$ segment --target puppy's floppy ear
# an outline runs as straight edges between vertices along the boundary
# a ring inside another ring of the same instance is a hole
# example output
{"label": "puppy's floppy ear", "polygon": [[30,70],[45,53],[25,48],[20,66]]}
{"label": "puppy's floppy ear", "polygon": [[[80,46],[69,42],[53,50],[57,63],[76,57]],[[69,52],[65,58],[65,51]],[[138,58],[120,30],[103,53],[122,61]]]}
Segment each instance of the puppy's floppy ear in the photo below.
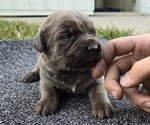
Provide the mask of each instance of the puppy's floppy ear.
{"label": "puppy's floppy ear", "polygon": [[46,44],[45,37],[44,30],[40,30],[37,35],[34,41],[34,45],[35,49],[39,51],[41,53],[45,51],[46,51]]}

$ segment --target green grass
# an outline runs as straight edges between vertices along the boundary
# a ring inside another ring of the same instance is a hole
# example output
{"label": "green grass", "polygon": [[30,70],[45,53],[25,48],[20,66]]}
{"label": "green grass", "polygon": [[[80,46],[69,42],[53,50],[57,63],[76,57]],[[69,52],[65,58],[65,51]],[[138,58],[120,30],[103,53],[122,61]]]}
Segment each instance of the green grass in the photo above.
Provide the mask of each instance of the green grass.
{"label": "green grass", "polygon": [[104,28],[103,28],[100,26],[98,27],[96,31],[98,37],[99,36],[109,40],[112,39],[120,37],[133,35],[134,33],[134,31],[133,33],[134,29],[126,28],[128,29],[120,29],[113,25],[112,26],[108,26]]}
{"label": "green grass", "polygon": [[38,30],[39,26],[39,24],[37,23],[29,23],[21,21],[8,21],[1,19],[0,20],[0,40],[16,39],[20,39],[20,38],[24,39],[29,38],[34,38]]}
{"label": "green grass", "polygon": [[[31,38],[31,39],[35,37],[35,36],[38,31],[38,29],[40,25],[39,23],[29,23],[21,21],[7,21],[3,19],[0,19],[0,40],[7,40],[12,39],[10,40],[19,39],[26,39]],[[116,27],[113,24],[112,26],[108,26],[105,28],[99,27],[101,26],[97,27],[97,36],[99,36],[109,40],[115,38],[124,36],[128,36],[133,34],[133,29],[121,29],[121,30]]]}

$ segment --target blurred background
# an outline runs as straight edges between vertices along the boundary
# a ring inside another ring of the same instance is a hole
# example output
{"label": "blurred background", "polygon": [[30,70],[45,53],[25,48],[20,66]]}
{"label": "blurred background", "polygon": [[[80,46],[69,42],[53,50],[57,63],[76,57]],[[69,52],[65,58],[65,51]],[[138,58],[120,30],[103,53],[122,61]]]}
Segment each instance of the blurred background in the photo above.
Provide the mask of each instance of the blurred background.
{"label": "blurred background", "polygon": [[94,15],[96,11],[97,12],[136,12],[142,15],[145,15],[150,14],[150,0],[1,0],[0,9],[0,16],[32,16],[49,15],[51,12],[56,11],[62,9],[76,9],[84,12],[90,15]]}
{"label": "blurred background", "polygon": [[0,9],[0,40],[10,39],[14,39],[23,38],[23,39],[30,38],[34,38],[38,30],[40,24],[45,20],[47,16],[56,11],[66,9],[73,9],[86,13],[91,18],[95,25],[97,30],[97,35],[103,37],[107,39],[112,39],[118,37],[130,35],[146,33],[150,33],[150,0],[1,0]]}

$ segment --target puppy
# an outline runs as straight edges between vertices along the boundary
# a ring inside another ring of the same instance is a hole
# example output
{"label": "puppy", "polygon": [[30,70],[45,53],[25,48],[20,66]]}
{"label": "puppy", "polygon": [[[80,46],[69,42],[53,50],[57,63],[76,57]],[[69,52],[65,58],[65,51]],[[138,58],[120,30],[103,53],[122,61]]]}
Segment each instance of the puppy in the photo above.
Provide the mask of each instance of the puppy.
{"label": "puppy", "polygon": [[92,112],[93,116],[103,118],[111,115],[113,111],[113,108],[109,101],[108,96],[107,98],[107,93],[103,86],[103,78],[96,80],[92,78],[92,68],[96,63],[98,61],[102,58],[103,53],[102,46],[96,36],[96,31],[93,23],[89,18],[89,17],[79,12],[71,10],[64,10],[56,12],[48,17],[46,21],[42,24],[36,37],[34,41],[34,46],[36,50],[40,53],[39,58],[36,65],[34,69],[30,72],[23,78],[23,82],[28,83],[36,81],[40,79],[40,86],[41,98],[36,106],[36,113],[42,115],[47,115],[55,112],[59,105],[59,94],[61,89],[66,92],[78,94],[83,93],[87,93],[90,99],[92,107]]}

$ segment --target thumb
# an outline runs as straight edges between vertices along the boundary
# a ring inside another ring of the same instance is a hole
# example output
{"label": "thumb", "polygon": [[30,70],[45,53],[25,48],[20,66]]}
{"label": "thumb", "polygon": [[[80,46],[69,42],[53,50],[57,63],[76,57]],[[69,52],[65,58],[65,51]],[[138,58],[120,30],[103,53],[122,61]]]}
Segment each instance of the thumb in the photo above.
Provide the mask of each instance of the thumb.
{"label": "thumb", "polygon": [[121,78],[120,83],[122,87],[127,87],[125,88],[131,87],[135,87],[137,86],[143,81],[150,76],[150,65],[149,67],[150,63],[150,57],[146,57],[148,58],[145,58],[137,62],[133,65],[131,69],[125,76]]}

